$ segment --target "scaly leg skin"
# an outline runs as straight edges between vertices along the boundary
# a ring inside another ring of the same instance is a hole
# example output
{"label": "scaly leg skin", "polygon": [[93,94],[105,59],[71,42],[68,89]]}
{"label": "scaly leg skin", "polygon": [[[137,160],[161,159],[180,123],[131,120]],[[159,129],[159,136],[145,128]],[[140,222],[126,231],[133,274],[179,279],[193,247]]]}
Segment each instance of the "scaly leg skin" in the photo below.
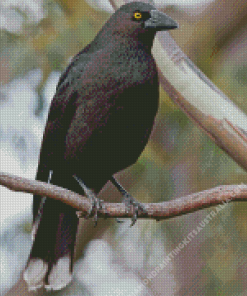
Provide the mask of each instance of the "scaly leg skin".
{"label": "scaly leg skin", "polygon": [[[94,209],[95,209],[95,213],[93,219],[93,220],[95,223],[95,228],[97,225],[98,216],[97,214],[98,210],[99,210],[105,207],[104,206],[103,201],[96,197],[95,193],[89,188],[85,185],[85,184],[80,178],[75,175],[72,176],[75,178],[76,182],[77,181],[84,191],[85,195],[91,200],[92,207],[89,213],[85,218],[88,219]],[[79,219],[81,216],[81,212],[79,211],[77,213]]]}
{"label": "scaly leg skin", "polygon": [[[133,226],[136,223],[138,214],[139,209],[140,210],[145,213],[147,212],[143,204],[140,203],[133,198],[122,186],[115,178],[115,177],[112,176],[110,180],[116,187],[118,190],[123,196],[123,201],[128,211],[130,210],[130,206],[133,205],[134,209],[134,214],[132,218],[132,224],[129,226]],[[119,222],[124,222],[122,221],[116,220]]]}

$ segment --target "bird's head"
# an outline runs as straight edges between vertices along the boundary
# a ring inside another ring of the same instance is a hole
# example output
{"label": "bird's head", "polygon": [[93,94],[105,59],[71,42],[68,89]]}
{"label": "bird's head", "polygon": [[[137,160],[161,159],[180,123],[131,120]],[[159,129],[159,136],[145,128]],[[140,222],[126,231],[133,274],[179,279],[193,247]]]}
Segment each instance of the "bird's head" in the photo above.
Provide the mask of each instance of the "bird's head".
{"label": "bird's head", "polygon": [[139,2],[131,2],[120,7],[112,16],[107,23],[112,25],[113,31],[121,36],[131,36],[143,39],[143,37],[154,36],[157,31],[174,29],[178,27],[178,24],[171,18],[164,13],[159,11],[152,5],[147,3]]}

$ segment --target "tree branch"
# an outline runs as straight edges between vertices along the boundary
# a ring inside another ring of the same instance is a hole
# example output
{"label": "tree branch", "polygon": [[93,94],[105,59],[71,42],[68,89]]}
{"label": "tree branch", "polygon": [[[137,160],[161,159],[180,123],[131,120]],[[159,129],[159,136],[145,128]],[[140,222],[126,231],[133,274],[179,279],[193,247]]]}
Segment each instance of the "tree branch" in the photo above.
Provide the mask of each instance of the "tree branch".
{"label": "tree branch", "polygon": [[[178,216],[221,204],[227,203],[231,201],[247,201],[247,185],[240,184],[242,185],[230,185],[220,186],[207,190],[182,197],[169,201],[158,203],[147,203],[144,205],[148,213],[139,213],[139,218],[149,218],[159,220],[166,219]],[[45,183],[40,181],[30,180],[20,177],[3,173],[0,173],[0,184],[14,191],[18,191],[45,196],[59,200],[82,212],[82,216],[86,216],[91,208],[91,202],[85,197],[63,188],[50,184]],[[104,203],[105,207],[98,212],[98,217],[105,218],[131,218],[133,215],[133,210],[127,211],[123,203]]]}

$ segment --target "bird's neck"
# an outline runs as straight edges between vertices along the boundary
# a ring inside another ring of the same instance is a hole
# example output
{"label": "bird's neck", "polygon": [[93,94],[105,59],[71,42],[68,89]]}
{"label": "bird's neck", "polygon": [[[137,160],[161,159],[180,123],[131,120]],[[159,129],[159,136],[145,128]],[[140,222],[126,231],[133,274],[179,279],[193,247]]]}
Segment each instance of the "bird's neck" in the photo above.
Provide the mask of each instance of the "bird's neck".
{"label": "bird's neck", "polygon": [[136,31],[134,32],[130,32],[126,30],[121,30],[121,28],[118,29],[110,27],[110,28],[106,27],[101,30],[96,37],[93,42],[97,44],[97,46],[99,49],[106,46],[112,42],[122,44],[126,47],[136,48],[137,49],[141,49],[151,54],[151,50],[153,43],[155,33],[145,34],[140,34],[142,33]]}
{"label": "bird's neck", "polygon": [[153,38],[151,38],[148,36],[131,36],[133,35],[124,36],[124,37],[119,34],[115,34],[114,36],[115,38],[115,42],[119,42],[120,44],[124,44],[125,47],[130,48],[128,47],[133,48],[137,50],[142,50],[148,53],[151,53],[151,50],[153,42]]}

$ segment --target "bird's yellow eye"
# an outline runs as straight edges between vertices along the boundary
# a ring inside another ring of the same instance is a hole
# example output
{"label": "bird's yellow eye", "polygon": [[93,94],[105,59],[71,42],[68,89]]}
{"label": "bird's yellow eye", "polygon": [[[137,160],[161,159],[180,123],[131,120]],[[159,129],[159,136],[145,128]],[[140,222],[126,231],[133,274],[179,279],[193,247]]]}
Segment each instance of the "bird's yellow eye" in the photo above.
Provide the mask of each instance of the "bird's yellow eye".
{"label": "bird's yellow eye", "polygon": [[142,13],[140,12],[136,12],[134,13],[134,17],[136,20],[140,20],[142,17]]}

